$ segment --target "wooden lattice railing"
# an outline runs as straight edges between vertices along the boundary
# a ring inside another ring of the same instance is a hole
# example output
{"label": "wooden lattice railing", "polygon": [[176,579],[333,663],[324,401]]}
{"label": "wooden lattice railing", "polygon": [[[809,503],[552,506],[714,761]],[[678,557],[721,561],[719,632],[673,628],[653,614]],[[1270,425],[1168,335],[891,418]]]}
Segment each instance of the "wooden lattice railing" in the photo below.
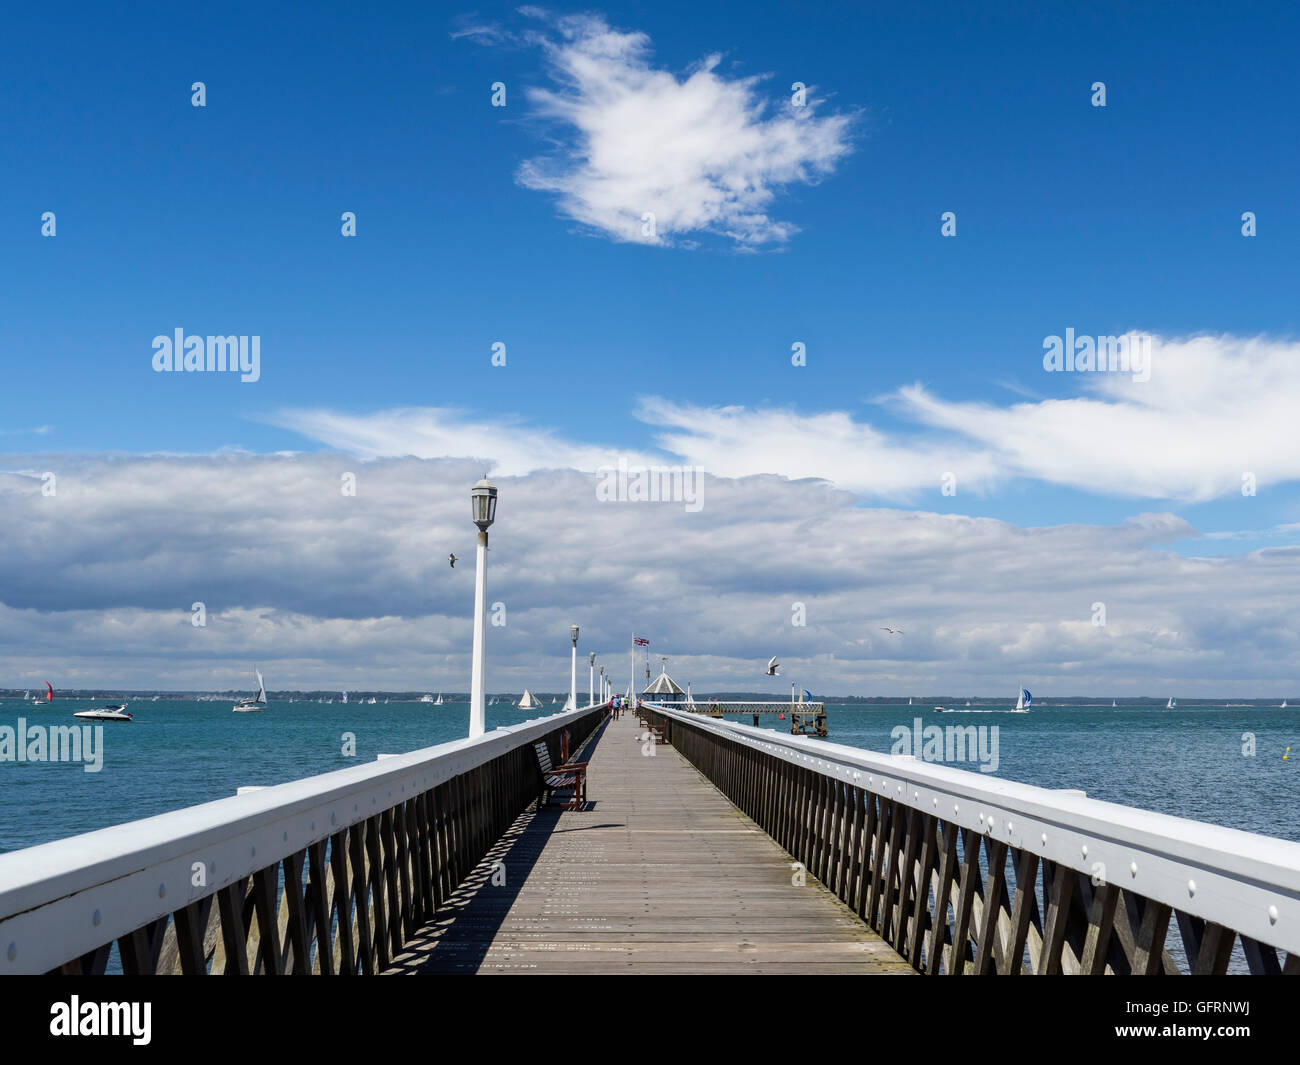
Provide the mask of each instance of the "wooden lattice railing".
{"label": "wooden lattice railing", "polygon": [[563,733],[574,751],[605,718],[604,707],[582,709],[456,742],[77,837],[0,856],[0,972],[173,974],[371,974],[384,970],[542,789],[533,743],[543,739],[558,762]]}
{"label": "wooden lattice railing", "polygon": [[665,729],[667,741],[919,971],[930,974],[1151,974],[1300,973],[1300,844],[1194,822],[901,758],[894,758],[729,723],[707,721],[651,704],[641,710],[649,724]]}

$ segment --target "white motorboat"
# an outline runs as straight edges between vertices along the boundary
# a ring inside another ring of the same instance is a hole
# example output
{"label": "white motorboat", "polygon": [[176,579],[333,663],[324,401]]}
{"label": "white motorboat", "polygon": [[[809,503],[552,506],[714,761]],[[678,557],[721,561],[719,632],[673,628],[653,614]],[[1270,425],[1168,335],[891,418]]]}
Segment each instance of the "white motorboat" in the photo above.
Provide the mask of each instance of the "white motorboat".
{"label": "white motorboat", "polygon": [[126,711],[126,704],[108,704],[103,707],[74,713],[74,717],[83,719],[107,721],[132,721],[134,716]]}

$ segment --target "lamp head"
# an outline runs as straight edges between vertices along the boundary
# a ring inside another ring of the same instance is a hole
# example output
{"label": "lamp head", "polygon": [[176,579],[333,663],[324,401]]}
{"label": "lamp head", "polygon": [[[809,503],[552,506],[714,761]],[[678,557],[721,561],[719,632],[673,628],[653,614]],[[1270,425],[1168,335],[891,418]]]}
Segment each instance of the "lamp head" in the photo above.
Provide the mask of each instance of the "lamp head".
{"label": "lamp head", "polygon": [[571,640],[575,648],[577,643],[579,634],[579,625],[570,625],[570,630]]}
{"label": "lamp head", "polygon": [[497,502],[498,489],[485,478],[476,484],[471,491],[472,519],[481,531],[485,532],[494,521]]}

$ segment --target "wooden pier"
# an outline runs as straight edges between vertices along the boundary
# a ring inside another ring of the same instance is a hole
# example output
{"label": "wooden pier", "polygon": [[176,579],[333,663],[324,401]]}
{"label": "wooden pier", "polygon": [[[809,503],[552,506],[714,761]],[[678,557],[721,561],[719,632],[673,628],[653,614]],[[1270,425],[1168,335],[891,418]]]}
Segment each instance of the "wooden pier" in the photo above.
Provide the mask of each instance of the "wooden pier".
{"label": "wooden pier", "polygon": [[[1300,844],[874,752],[647,702],[639,713],[611,721],[606,703],[549,715],[476,735],[0,856],[0,973],[145,974],[765,973],[995,974],[1300,973]],[[574,810],[546,803],[548,763],[589,761],[585,800]]]}
{"label": "wooden pier", "polygon": [[443,907],[394,960],[387,973],[520,973],[913,974],[911,966],[811,875],[800,876],[793,859],[670,746],[646,742],[644,728],[630,714],[600,726],[578,758],[590,761],[587,806],[581,811],[530,810],[521,815]]}

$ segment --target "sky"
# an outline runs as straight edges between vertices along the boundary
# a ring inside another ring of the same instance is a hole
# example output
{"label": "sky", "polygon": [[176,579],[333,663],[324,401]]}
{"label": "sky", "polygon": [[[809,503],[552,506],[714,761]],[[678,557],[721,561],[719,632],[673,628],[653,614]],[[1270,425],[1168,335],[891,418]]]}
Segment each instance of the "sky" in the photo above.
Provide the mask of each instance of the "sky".
{"label": "sky", "polygon": [[[807,687],[819,694],[956,693],[1293,696],[1300,553],[1300,425],[1294,45],[1300,14],[1271,5],[905,5],[842,12],[779,4],[668,3],[590,6],[316,5],[306,8],[32,5],[10,11],[0,51],[0,686],[235,688],[257,660],[272,687],[467,690],[474,586],[468,488],[486,471],[502,489],[487,576],[504,623],[489,630],[489,690],[565,687],[570,623],[622,678],[633,628],[696,690]],[[182,337],[248,337],[243,371],[166,370],[175,333]],[[686,467],[669,501],[626,499],[604,470]],[[1124,360],[1099,371],[1073,357],[1122,337]],[[787,663],[780,681],[761,676],[770,655]]]}

